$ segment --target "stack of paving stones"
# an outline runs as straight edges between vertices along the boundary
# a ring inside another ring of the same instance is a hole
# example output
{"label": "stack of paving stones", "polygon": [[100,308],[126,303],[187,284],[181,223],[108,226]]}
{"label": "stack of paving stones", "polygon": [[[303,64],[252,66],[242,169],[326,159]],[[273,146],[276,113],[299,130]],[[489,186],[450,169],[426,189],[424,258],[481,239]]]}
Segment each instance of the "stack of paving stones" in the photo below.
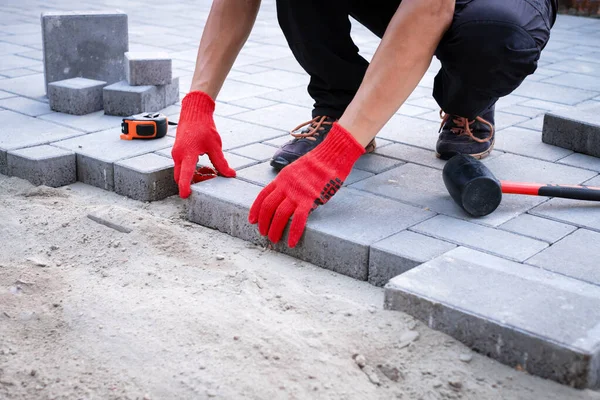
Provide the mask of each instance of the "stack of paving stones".
{"label": "stack of paving stones", "polygon": [[[296,249],[288,249],[282,241],[275,249],[340,273],[386,287],[386,307],[416,316],[429,326],[452,335],[482,353],[514,367],[576,387],[598,387],[599,303],[598,244],[600,240],[600,209],[596,204],[571,200],[506,195],[500,208],[487,218],[471,219],[449,198],[441,178],[443,163],[434,156],[440,111],[431,96],[432,84],[440,63],[434,62],[415,91],[379,135],[377,152],[362,157],[347,180],[345,189],[311,215],[305,237]],[[239,175],[234,179],[217,178],[193,186],[188,219],[261,245],[268,244],[247,221],[249,208],[258,193],[275,175],[267,162],[278,146],[290,139],[285,130],[309,117],[313,102],[306,93],[307,77],[292,56],[272,14],[274,5],[268,2],[247,45],[238,58],[218,98],[215,121],[221,135],[226,158]],[[45,92],[42,60],[19,34],[33,25],[24,23],[0,38],[0,50],[10,54],[4,62],[22,66],[20,71],[0,72],[0,117],[7,122],[0,132],[0,174],[16,174],[14,157],[76,159],[76,179],[141,200],[159,198],[176,192],[170,173],[174,128],[164,140],[128,143],[119,139],[121,118],[98,112],[82,116],[53,113],[41,97]],[[586,122],[586,126],[574,129],[584,143],[595,120],[576,114],[600,106],[600,21],[559,16],[550,42],[542,54],[537,71],[516,92],[500,100],[496,107],[497,136],[496,149],[484,163],[501,179],[600,186],[600,161],[590,150],[559,143],[573,127],[553,129],[545,113]],[[197,53],[198,23],[185,22],[167,11],[152,27],[140,22],[132,32],[135,51],[170,51],[173,73],[181,77],[182,87],[189,88]],[[365,29],[355,25],[351,32],[368,60],[380,41]],[[126,63],[118,79],[89,75],[88,79],[130,87],[143,82]],[[206,0],[189,12],[189,20],[204,18],[211,4]],[[172,6],[167,2],[152,2],[151,16]],[[162,111],[176,122],[180,108],[177,104]],[[136,3],[122,3],[131,12],[143,12]],[[37,75],[11,78],[8,73],[31,73],[35,68]],[[74,181],[72,169],[64,168],[64,175]],[[56,78],[63,81],[80,75],[70,75]],[[554,145],[542,136],[555,136]],[[121,46],[120,56],[130,50]],[[146,86],[161,86],[162,80]],[[199,162],[209,164],[206,155]],[[45,178],[38,167],[36,175]]]}

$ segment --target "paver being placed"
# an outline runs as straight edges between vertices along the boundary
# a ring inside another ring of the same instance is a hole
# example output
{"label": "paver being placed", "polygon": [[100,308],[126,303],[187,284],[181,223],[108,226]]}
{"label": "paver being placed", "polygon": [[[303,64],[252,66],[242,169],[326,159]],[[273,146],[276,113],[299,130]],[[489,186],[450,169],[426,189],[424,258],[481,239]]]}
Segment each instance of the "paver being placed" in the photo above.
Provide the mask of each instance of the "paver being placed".
{"label": "paver being placed", "polygon": [[128,116],[146,112],[155,112],[176,103],[179,99],[179,79],[175,77],[170,84],[159,86],[131,86],[125,80],[105,87],[103,92],[104,100],[104,110],[107,115]]}
{"label": "paver being placed", "polygon": [[127,52],[125,55],[125,63],[126,79],[129,84],[133,86],[154,85],[165,85],[171,83],[172,79],[172,60],[167,53],[155,53],[133,52]]}
{"label": "paver being placed", "polygon": [[499,228],[504,230],[547,242],[551,244],[556,242],[577,229],[576,226],[558,222],[548,219],[527,214],[523,214],[499,226]]}
{"label": "paver being placed", "polygon": [[107,84],[106,82],[82,78],[72,78],[70,79],[48,83],[48,95],[50,107],[52,110],[64,113],[76,115],[83,115],[92,113],[103,109],[103,89]]}
{"label": "paver being placed", "polygon": [[42,34],[46,85],[52,82],[78,77],[83,77],[103,81],[111,84],[125,79],[124,53],[128,51],[128,21],[127,14],[117,11],[93,11],[89,12],[51,12],[42,14]]}
{"label": "paver being placed", "polygon": [[544,269],[552,271],[600,286],[600,269],[598,269],[598,245],[600,242],[600,233],[585,229],[578,229],[578,230],[559,241],[552,246],[528,260],[527,263]]}
{"label": "paver being placed", "polygon": [[173,160],[159,155],[150,153],[120,161],[114,164],[114,188],[116,193],[141,201],[155,201],[160,200],[178,193],[178,187],[173,178],[174,163]]}
{"label": "paver being placed", "polygon": [[369,283],[378,286],[383,286],[391,279],[456,247],[458,247],[454,244],[409,231],[404,231],[376,243],[371,246],[369,260],[369,274],[368,279]]}
{"label": "paver being placed", "polygon": [[542,241],[519,235],[509,232],[487,227],[462,220],[443,215],[439,215],[409,229],[413,231],[457,244],[479,250],[505,258],[520,262],[524,261],[548,247],[547,243]]}
{"label": "paver being placed", "polygon": [[585,111],[562,113],[558,112],[546,114],[544,121],[543,133],[542,138],[543,142],[575,151],[581,153],[597,157],[600,157],[600,122],[597,115],[600,111],[600,104],[595,111],[593,108]]}
{"label": "paver being placed", "polygon": [[[326,207],[321,207],[312,213],[302,240],[295,249],[287,248],[287,233],[274,248],[278,251],[352,277],[363,280],[368,279],[368,262],[370,245],[407,228],[434,215],[430,212],[358,191],[346,188],[329,201]],[[248,222],[249,208],[262,188],[258,185],[231,179],[217,178],[192,187],[193,193],[188,215],[191,220],[202,225],[212,227],[246,240],[265,242],[258,234],[256,226],[251,226]],[[378,229],[369,229],[375,224]]]}
{"label": "paver being placed", "polygon": [[519,367],[532,374],[579,388],[600,386],[600,337],[597,332],[600,321],[600,287],[537,268],[513,262],[465,248],[460,247],[391,280],[385,290],[385,308],[405,312],[421,320],[431,328],[447,333],[477,351],[512,367]]}
{"label": "paver being placed", "polygon": [[9,176],[15,176],[27,180],[35,185],[43,185],[51,187],[58,187],[70,184],[76,182],[76,155],[71,151],[47,145],[43,145],[22,149],[9,151],[6,156],[7,160],[7,170]]}
{"label": "paver being placed", "polygon": [[0,120],[4,121],[4,125],[0,131],[0,173],[7,174],[7,167],[6,152],[12,150],[44,144],[54,141],[73,137],[83,135],[83,132],[74,130],[66,127],[21,114],[6,110],[0,110]]}
{"label": "paver being placed", "polygon": [[114,191],[114,173],[113,164],[118,161],[167,148],[172,147],[174,139],[168,136],[160,139],[150,140],[139,140],[127,141],[119,139],[121,132],[119,128],[115,128],[99,132],[89,134],[79,137],[53,143],[54,146],[74,151],[77,155],[77,173],[78,181],[110,191]]}

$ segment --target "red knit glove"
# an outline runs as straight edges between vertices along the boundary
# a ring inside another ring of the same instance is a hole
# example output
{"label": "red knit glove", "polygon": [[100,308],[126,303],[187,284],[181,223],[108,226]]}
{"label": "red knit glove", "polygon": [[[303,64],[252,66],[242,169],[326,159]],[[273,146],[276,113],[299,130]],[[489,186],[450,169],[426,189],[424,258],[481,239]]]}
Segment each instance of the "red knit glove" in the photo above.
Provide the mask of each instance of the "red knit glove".
{"label": "red knit glove", "polygon": [[303,234],[309,213],[319,206],[324,204],[340,189],[355,163],[365,150],[347,130],[335,123],[324,141],[312,151],[303,156],[292,164],[283,169],[269,185],[261,191],[251,208],[249,218],[250,223],[254,224],[258,223],[259,232],[264,236],[268,235],[269,239],[276,244],[280,240],[289,219],[293,216],[290,228],[288,243],[289,247],[295,247]]}
{"label": "red knit glove", "polygon": [[186,95],[182,102],[182,108],[177,130],[176,140],[172,152],[172,156],[175,163],[174,172],[174,177],[179,186],[180,198],[187,198],[191,193],[190,185],[197,166],[198,157],[207,153],[216,170],[224,177],[236,177],[236,172],[229,167],[222,150],[222,142],[215,125],[213,118],[215,103],[205,92],[195,91]]}

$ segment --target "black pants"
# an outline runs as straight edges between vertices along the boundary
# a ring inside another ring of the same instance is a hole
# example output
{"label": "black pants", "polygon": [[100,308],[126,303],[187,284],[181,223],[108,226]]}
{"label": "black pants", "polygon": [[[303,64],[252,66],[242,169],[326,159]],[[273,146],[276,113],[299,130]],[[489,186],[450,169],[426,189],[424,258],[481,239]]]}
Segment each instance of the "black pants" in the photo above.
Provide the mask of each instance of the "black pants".
{"label": "black pants", "polygon": [[[441,109],[450,114],[473,118],[493,106],[498,99],[514,91],[526,77],[536,70],[540,53],[547,42],[556,14],[551,0],[457,0],[453,22],[440,43],[435,54],[440,60],[442,67],[435,79],[433,94]],[[315,101],[313,116],[324,115],[339,118],[353,98],[361,83],[369,63],[358,53],[358,49],[350,37],[350,15],[381,38],[402,0],[277,0],[278,20],[294,56],[310,76],[309,93]]]}

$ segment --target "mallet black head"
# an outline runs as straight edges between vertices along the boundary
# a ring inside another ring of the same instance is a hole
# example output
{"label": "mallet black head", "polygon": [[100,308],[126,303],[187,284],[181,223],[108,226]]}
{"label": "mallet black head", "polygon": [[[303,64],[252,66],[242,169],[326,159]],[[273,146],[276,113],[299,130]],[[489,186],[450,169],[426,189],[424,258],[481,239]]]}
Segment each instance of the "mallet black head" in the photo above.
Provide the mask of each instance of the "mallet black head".
{"label": "mallet black head", "polygon": [[456,155],[447,162],[443,170],[443,179],[446,187],[454,201],[469,214],[475,217],[480,217],[485,216],[493,212],[500,204],[502,197],[501,184],[493,175],[489,169],[479,161],[472,157],[467,155]]}

